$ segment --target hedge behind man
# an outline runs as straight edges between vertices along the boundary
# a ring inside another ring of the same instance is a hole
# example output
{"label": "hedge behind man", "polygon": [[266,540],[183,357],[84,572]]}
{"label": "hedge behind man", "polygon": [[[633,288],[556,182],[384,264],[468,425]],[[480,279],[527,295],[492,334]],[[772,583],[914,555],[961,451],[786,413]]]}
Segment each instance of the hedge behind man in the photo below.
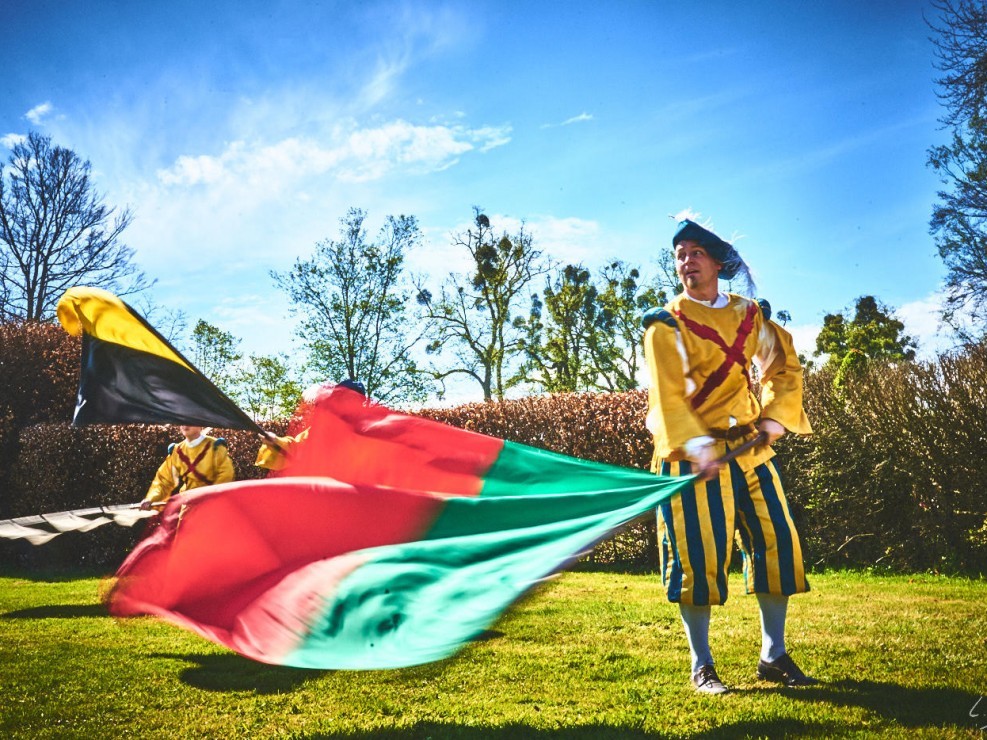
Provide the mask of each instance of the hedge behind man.
{"label": "hedge behind man", "polygon": [[226,441],[222,438],[215,438],[204,433],[202,426],[180,425],[179,430],[183,437],[182,441],[169,446],[168,455],[159,468],[141,504],[140,509],[150,509],[154,503],[165,503],[172,495],[204,486],[232,481],[234,477],[234,468],[228,453]]}
{"label": "hedge behind man", "polygon": [[[676,270],[685,290],[663,309],[653,309],[644,316],[644,346],[650,377],[648,425],[655,443],[652,471],[666,475],[699,474],[696,482],[657,510],[662,577],[670,602],[678,603],[692,658],[692,683],[699,692],[717,694],[728,691],[717,674],[709,644],[710,608],[727,600],[727,574],[737,529],[744,558],[745,591],[757,595],[761,618],[762,646],[756,673],[759,678],[795,687],[813,684],[788,655],[784,644],[788,596],[808,590],[800,543],[769,445],[788,431],[799,434],[812,433],[802,407],[802,371],[789,334],[777,324],[767,321],[756,301],[719,290],[719,279],[746,279],[753,295],[749,269],[732,245],[689,218],[681,221],[673,238]],[[718,461],[727,451],[755,438],[762,431],[767,440],[723,466]],[[751,379],[752,362],[759,364],[761,391],[756,393]]]}

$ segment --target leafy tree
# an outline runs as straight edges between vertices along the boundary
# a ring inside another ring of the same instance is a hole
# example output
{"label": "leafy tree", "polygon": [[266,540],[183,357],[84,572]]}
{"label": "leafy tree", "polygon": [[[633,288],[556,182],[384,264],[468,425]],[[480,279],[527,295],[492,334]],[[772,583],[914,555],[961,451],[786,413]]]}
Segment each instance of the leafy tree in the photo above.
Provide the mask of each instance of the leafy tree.
{"label": "leafy tree", "polygon": [[638,387],[638,376],[643,364],[641,317],[648,308],[664,305],[676,291],[682,291],[674,270],[672,252],[666,251],[659,260],[659,274],[650,281],[642,282],[639,269],[621,261],[614,261],[601,270],[602,281],[597,298],[599,308],[596,318],[596,340],[591,344],[597,387],[612,391],[627,391]]}
{"label": "leafy tree", "polygon": [[544,302],[536,295],[532,296],[532,309],[526,325],[527,335],[522,341],[526,357],[519,377],[529,382],[534,382],[550,393],[585,390],[594,385],[596,375],[592,361],[593,346],[598,342],[597,329],[598,293],[591,281],[590,272],[581,266],[568,265],[553,278],[549,278],[543,292]]}
{"label": "leafy tree", "polygon": [[786,326],[789,321],[791,321],[791,313],[787,310],[780,310],[777,314],[776,319],[782,326]]}
{"label": "leafy tree", "polygon": [[126,295],[144,290],[150,285],[132,263],[133,251],[120,242],[121,235],[133,217],[127,209],[114,216],[114,209],[106,206],[90,180],[91,163],[82,161],[73,151],[52,144],[50,137],[33,132],[13,148],[6,168],[0,163],[0,320],[22,319],[40,320],[52,317],[58,299],[67,288],[79,285],[93,285]]}
{"label": "leafy tree", "polygon": [[596,390],[623,391],[638,387],[638,374],[643,361],[641,338],[641,315],[647,309],[667,302],[667,291],[675,288],[677,282],[667,284],[661,276],[650,282],[642,282],[639,269],[621,261],[614,261],[603,268],[598,281],[593,281],[589,270],[577,265],[568,265],[549,279],[541,297],[532,295],[532,310],[525,327],[524,347],[527,359],[523,367],[523,379],[551,392]]}
{"label": "leafy tree", "polygon": [[422,241],[417,219],[411,216],[388,216],[376,239],[369,241],[364,225],[366,212],[352,207],[340,222],[340,239],[317,242],[314,255],[308,259],[298,259],[288,272],[270,274],[291,300],[293,312],[303,318],[297,332],[308,350],[308,368],[322,379],[337,382],[348,377],[360,380],[365,386],[369,396],[384,403],[419,402],[426,399],[429,387],[427,378],[413,357],[413,348],[420,343],[429,327],[420,324],[415,332],[409,332],[408,308],[411,296],[404,279],[405,255]]}
{"label": "leafy tree", "polygon": [[454,366],[449,369],[433,369],[434,376],[444,387],[448,378],[462,374],[480,384],[485,400],[502,399],[509,388],[521,379],[510,370],[513,360],[522,353],[524,319],[520,305],[532,280],[545,272],[542,255],[523,226],[513,236],[504,232],[497,238],[488,218],[479,208],[474,208],[475,226],[454,238],[454,245],[467,250],[472,260],[471,272],[467,275],[449,274],[437,298],[419,282],[418,299],[434,329],[433,338],[426,350],[435,355],[448,351],[454,356]]}
{"label": "leafy tree", "polygon": [[853,319],[848,319],[843,313],[829,314],[824,317],[823,327],[817,337],[815,355],[828,354],[827,365],[837,371],[841,384],[848,373],[857,371],[867,360],[914,360],[916,344],[914,339],[904,334],[904,324],[893,316],[891,309],[881,304],[872,296],[863,296],[857,299]]}
{"label": "leafy tree", "polygon": [[236,377],[237,399],[255,421],[268,421],[290,417],[298,407],[303,389],[300,383],[295,380],[287,356],[286,355],[266,356],[251,355],[240,369]]}
{"label": "leafy tree", "polygon": [[191,334],[193,347],[192,362],[197,368],[218,387],[231,397],[235,396],[238,369],[237,365],[243,356],[239,350],[241,339],[201,319],[196,324]]}
{"label": "leafy tree", "polygon": [[979,323],[987,317],[987,6],[975,0],[940,0],[932,5],[941,14],[938,23],[929,23],[936,35],[932,39],[939,73],[937,93],[945,111],[940,121],[953,134],[948,144],[932,147],[928,153],[928,162],[946,188],[938,192],[939,202],[934,205],[930,226],[940,255],[947,269],[945,319],[956,328],[961,328],[960,316],[967,313]]}

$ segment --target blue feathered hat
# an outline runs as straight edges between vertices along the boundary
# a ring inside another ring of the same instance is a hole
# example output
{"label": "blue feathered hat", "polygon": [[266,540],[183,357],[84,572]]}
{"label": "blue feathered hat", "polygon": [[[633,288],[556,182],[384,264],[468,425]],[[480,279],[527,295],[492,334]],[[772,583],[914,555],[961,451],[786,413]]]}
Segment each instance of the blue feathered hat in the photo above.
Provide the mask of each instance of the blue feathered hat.
{"label": "blue feathered hat", "polygon": [[745,283],[746,291],[751,297],[756,293],[755,286],[749,267],[731,243],[727,242],[705,227],[688,218],[679,221],[677,229],[672,240],[673,249],[680,243],[684,241],[693,241],[701,246],[718,262],[722,265],[720,276],[726,280],[733,280],[739,277],[740,281]]}
{"label": "blue feathered hat", "polygon": [[722,264],[721,276],[728,280],[733,279],[742,260],[734,247],[711,231],[689,219],[685,219],[680,222],[672,241],[673,248],[683,241],[693,241],[701,246],[717,261]]}

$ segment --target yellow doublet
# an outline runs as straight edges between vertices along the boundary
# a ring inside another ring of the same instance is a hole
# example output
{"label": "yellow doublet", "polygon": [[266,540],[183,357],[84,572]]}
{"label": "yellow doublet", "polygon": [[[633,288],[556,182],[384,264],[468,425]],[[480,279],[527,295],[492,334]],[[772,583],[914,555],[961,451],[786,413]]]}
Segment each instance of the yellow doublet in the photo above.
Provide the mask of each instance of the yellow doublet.
{"label": "yellow doublet", "polygon": [[164,502],[172,495],[207,485],[229,482],[234,479],[234,468],[229,456],[225,441],[203,434],[192,447],[187,440],[183,440],[174,446],[158,470],[143,501]]}
{"label": "yellow doublet", "polygon": [[[759,309],[754,315],[752,329],[739,350],[744,359],[743,365],[731,362],[725,377],[696,408],[690,402],[701,390],[709,377],[728,360],[724,350],[713,341],[698,336],[687,328],[684,320],[692,320],[713,330],[728,347],[733,347],[751,301],[730,293],[728,306],[713,309],[681,294],[665,307],[675,318],[676,328],[662,321],[655,321],[645,332],[644,347],[650,375],[648,427],[654,437],[655,451],[652,469],[657,471],[660,460],[684,460],[684,445],[688,440],[732,427],[756,424],[759,418],[771,418],[791,432],[808,435],[811,428],[802,408],[802,370],[790,335],[775,323],[764,320]],[[742,455],[738,461],[742,469],[748,470],[772,457],[774,452],[766,445]],[[742,367],[749,369],[754,361],[760,368],[761,404],[750,388]],[[726,452],[726,443],[719,439],[719,454]],[[754,431],[732,447],[754,436]]]}
{"label": "yellow doublet", "polygon": [[294,446],[304,441],[308,435],[308,428],[296,436],[276,437],[278,446],[280,450],[266,443],[262,442],[255,461],[255,466],[277,471],[284,468]]}
{"label": "yellow doublet", "polygon": [[[727,305],[718,309],[693,301],[683,294],[671,302],[646,331],[644,342],[650,377],[648,427],[656,442],[652,470],[663,475],[687,475],[695,471],[686,456],[686,443],[695,438],[714,437],[719,457],[757,434],[757,423],[763,419],[774,419],[792,433],[806,434],[812,431],[802,408],[802,371],[789,334],[776,324],[765,320],[756,304],[738,295],[729,295]],[[710,481],[698,481],[659,507],[658,516],[663,581],[670,601],[699,606],[723,604],[727,597],[727,578],[735,531],[739,530],[745,566],[745,587],[748,592],[790,595],[808,590],[799,539],[769,445],[761,446],[739,456]],[[748,378],[753,362],[760,370],[760,396],[756,395]],[[725,433],[735,426],[750,429],[726,442]],[[741,326],[750,329],[745,338]]]}

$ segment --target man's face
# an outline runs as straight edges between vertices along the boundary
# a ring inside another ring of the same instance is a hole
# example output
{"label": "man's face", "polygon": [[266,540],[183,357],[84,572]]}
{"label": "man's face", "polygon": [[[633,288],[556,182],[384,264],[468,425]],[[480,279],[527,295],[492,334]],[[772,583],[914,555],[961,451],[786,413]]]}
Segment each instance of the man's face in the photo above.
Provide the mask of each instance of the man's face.
{"label": "man's face", "polygon": [[201,433],[204,427],[198,426],[181,425],[179,428],[180,432],[185,439],[190,441],[196,439]]}
{"label": "man's face", "polygon": [[711,289],[715,291],[718,285],[719,271],[722,265],[709,255],[705,248],[693,241],[685,240],[677,245],[675,251],[676,271],[683,285],[692,291],[702,292]]}

